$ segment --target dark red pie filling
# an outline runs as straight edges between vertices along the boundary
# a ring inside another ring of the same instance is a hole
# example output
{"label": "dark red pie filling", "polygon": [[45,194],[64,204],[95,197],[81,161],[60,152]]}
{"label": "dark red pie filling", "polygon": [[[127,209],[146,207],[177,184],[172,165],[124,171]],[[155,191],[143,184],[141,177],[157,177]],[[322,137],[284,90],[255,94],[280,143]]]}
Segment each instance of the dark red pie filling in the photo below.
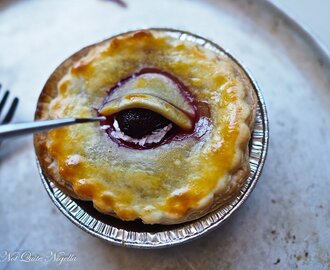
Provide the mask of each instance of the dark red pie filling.
{"label": "dark red pie filling", "polygon": [[119,125],[121,131],[125,134],[133,138],[139,139],[145,136],[150,134],[154,131],[163,128],[171,123],[170,121],[159,114],[147,109],[135,108],[137,109],[132,109],[124,110],[118,113],[115,117]]}
{"label": "dark red pie filling", "polygon": [[[99,122],[101,126],[112,140],[122,146],[134,149],[147,149],[154,148],[172,141],[178,141],[193,136],[197,138],[206,133],[202,130],[207,130],[210,121],[200,121],[202,117],[208,119],[209,115],[208,108],[205,104],[197,103],[190,94],[186,86],[176,77],[166,72],[153,68],[144,68],[119,82],[106,93],[108,93],[98,111],[111,99],[111,96],[118,87],[121,86],[131,79],[143,74],[151,73],[155,73],[163,75],[171,79],[178,87],[185,97],[193,106],[196,112],[194,119],[193,118],[194,127],[190,132],[184,131],[163,116],[150,110],[138,108],[124,110],[112,115],[108,116],[106,120]],[[117,122],[121,132],[130,137],[136,139],[140,139],[151,134],[156,131],[171,125],[167,133],[159,142],[141,145],[136,143],[121,139],[119,139],[113,136],[115,130],[114,123]]]}

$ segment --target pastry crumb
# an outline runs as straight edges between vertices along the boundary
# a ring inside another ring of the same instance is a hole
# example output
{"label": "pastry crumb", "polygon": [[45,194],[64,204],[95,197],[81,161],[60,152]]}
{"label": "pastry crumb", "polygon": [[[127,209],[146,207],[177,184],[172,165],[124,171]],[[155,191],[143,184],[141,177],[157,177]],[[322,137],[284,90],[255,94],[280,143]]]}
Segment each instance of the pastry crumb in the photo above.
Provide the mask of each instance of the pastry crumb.
{"label": "pastry crumb", "polygon": [[77,165],[81,160],[81,156],[77,154],[73,154],[75,155],[70,155],[66,161],[66,164],[69,165]]}

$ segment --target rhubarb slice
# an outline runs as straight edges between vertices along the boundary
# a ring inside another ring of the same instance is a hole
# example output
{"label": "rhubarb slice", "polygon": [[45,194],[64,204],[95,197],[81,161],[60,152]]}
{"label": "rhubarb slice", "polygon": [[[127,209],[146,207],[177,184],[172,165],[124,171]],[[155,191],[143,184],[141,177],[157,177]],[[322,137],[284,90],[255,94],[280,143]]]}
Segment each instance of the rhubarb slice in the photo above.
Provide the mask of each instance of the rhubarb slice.
{"label": "rhubarb slice", "polygon": [[160,73],[144,73],[132,77],[126,81],[122,83],[115,89],[111,92],[109,96],[109,100],[111,100],[122,97],[127,95],[136,94],[143,94],[152,96],[157,97],[163,100],[184,112],[193,118],[195,114],[195,110],[183,91],[178,84],[170,77]]}
{"label": "rhubarb slice", "polygon": [[145,94],[129,94],[124,96],[113,99],[107,102],[100,110],[100,114],[107,116],[112,115],[121,111],[129,109],[137,108],[148,109],[157,113],[158,113],[172,122],[184,130],[191,130],[193,126],[193,123],[190,117],[189,117],[182,111],[168,102],[159,97],[154,96]]}

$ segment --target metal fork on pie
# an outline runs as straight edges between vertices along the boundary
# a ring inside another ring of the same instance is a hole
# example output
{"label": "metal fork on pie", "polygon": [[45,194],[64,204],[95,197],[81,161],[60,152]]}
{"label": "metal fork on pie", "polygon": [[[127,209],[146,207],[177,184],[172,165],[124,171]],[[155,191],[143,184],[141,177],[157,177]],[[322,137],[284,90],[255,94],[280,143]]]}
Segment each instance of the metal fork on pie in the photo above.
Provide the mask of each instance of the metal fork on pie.
{"label": "metal fork on pie", "polygon": [[[16,97],[13,99],[6,114],[1,119],[1,115],[7,102],[9,95],[9,91],[7,89],[0,100],[0,143],[4,139],[21,135],[39,132],[56,128],[69,125],[82,123],[95,122],[105,120],[105,117],[101,116],[100,117],[80,118],[68,118],[51,120],[39,121],[25,123],[21,123],[9,124],[13,117],[18,105],[19,99]],[[1,83],[0,85],[0,95],[1,93]]]}

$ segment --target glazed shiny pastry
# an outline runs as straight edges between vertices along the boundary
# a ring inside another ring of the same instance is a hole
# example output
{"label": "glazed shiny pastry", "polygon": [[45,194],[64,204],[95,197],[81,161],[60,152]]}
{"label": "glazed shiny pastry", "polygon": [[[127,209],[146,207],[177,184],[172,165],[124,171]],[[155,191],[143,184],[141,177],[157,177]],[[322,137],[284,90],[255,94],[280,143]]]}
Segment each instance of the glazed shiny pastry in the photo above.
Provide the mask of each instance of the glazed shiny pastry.
{"label": "glazed shiny pastry", "polygon": [[220,55],[192,42],[179,40],[168,31],[156,30],[143,30],[120,35],[83,49],[62,63],[49,78],[40,96],[36,112],[36,120],[72,117],[106,116],[106,120],[100,123],[91,123],[66,127],[35,135],[34,143],[41,167],[46,176],[67,194],[79,199],[92,201],[98,211],[126,220],[140,219],[145,223],[174,224],[196,219],[215,209],[236,195],[249,175],[248,146],[254,122],[257,99],[252,85],[245,73],[226,53]]}

